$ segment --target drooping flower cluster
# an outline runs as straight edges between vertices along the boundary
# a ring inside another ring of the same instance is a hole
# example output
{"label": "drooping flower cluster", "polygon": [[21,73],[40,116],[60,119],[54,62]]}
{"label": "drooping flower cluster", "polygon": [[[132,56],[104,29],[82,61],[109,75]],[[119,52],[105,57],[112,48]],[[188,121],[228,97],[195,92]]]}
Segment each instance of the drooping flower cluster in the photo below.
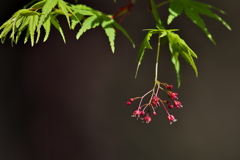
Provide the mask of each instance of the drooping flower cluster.
{"label": "drooping flower cluster", "polygon": [[[156,110],[157,107],[162,106],[166,112],[167,114],[167,119],[169,120],[170,124],[177,121],[178,120],[174,117],[175,116],[170,114],[166,106],[168,106],[169,109],[175,108],[179,109],[183,107],[181,102],[179,101],[178,100],[178,93],[174,92],[171,91],[173,87],[172,85],[168,85],[167,83],[162,83],[158,81],[157,80],[152,90],[149,91],[141,97],[130,98],[128,102],[127,100],[127,105],[131,105],[134,100],[140,99],[140,101],[137,109],[133,112],[131,116],[140,119],[144,122],[148,123],[151,122],[152,118],[151,115],[157,115]],[[165,92],[172,101],[172,103],[166,100],[161,99],[158,95],[159,91],[160,90],[161,90]],[[150,94],[151,94],[151,97],[148,103],[143,104],[143,99]]]}

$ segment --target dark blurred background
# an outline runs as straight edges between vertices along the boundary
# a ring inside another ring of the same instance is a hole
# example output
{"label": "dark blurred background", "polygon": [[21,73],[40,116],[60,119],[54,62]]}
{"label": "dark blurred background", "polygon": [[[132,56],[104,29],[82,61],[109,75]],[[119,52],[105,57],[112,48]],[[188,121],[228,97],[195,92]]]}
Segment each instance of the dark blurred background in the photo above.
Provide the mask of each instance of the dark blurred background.
{"label": "dark blurred background", "polygon": [[[177,90],[176,79],[167,45],[162,47],[160,62],[159,80],[173,84],[184,106],[182,110],[170,110],[179,121],[170,126],[163,108],[158,108],[158,113],[150,124],[144,124],[130,117],[131,113],[137,108],[137,102],[130,106],[124,105],[130,97],[140,96],[152,88],[154,75],[154,63],[156,47],[156,37],[151,41],[154,49],[147,51],[139,72],[138,79],[134,79],[137,52],[142,40],[146,33],[142,29],[155,27],[155,23],[148,9],[148,2],[139,0],[122,24],[136,43],[136,49],[133,49],[129,41],[122,33],[118,32],[116,39],[116,53],[112,55],[106,35],[100,27],[85,33],[79,40],[74,39],[78,29],[70,32],[64,17],[59,17],[68,43],[64,44],[59,33],[53,27],[48,41],[31,47],[29,42],[23,46],[23,40],[12,48],[9,41],[0,45],[0,95],[0,160],[142,160],[148,159],[179,160],[235,160],[240,159],[240,132],[239,117],[240,107],[238,103],[240,77],[239,72],[240,65],[239,42],[240,29],[239,14],[239,1],[231,0],[227,1],[211,0],[213,1],[200,0],[227,11],[227,15],[220,15],[233,27],[230,32],[217,21],[203,16],[208,28],[217,42],[217,46],[213,45],[199,28],[185,17],[180,17],[168,28],[180,28],[180,35],[200,57],[196,62],[199,70],[199,77],[195,78],[194,72],[186,62],[181,61],[181,70],[182,82],[181,87]],[[115,5],[112,0],[99,1],[93,0],[81,0],[80,2],[109,14],[115,13],[118,8],[126,4],[125,0],[119,1]],[[0,2],[1,24],[7,20],[13,13],[24,6],[28,1],[19,1],[9,0]],[[167,16],[167,8],[163,7],[159,12],[165,21]]]}

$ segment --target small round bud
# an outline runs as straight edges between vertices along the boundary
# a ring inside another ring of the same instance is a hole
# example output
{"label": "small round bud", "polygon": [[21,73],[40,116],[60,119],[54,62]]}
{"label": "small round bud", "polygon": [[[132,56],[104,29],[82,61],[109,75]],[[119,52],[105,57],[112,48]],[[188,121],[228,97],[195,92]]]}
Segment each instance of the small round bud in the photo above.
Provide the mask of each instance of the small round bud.
{"label": "small round bud", "polygon": [[157,115],[157,113],[155,112],[153,112],[153,115]]}
{"label": "small round bud", "polygon": [[130,98],[129,101],[132,102],[135,100],[132,98]]}
{"label": "small round bud", "polygon": [[173,88],[173,85],[167,85],[166,88],[170,90]]}
{"label": "small round bud", "polygon": [[130,105],[133,104],[129,101],[128,100],[126,104],[128,105]]}
{"label": "small round bud", "polygon": [[174,106],[170,104],[169,106],[168,104],[168,108],[172,109],[173,107],[174,109]]}
{"label": "small round bud", "polygon": [[143,111],[141,111],[140,115],[144,115],[146,113]]}

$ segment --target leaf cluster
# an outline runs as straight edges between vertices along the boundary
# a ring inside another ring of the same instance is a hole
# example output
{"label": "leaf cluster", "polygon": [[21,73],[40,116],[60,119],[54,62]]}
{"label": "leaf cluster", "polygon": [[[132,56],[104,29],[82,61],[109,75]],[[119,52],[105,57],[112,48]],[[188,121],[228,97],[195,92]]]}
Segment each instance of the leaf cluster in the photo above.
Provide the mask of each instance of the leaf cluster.
{"label": "leaf cluster", "polygon": [[194,23],[202,29],[210,40],[215,44],[215,42],[204,21],[200,15],[204,15],[217,20],[221,22],[227,29],[231,30],[230,26],[218,15],[212,11],[214,10],[224,14],[224,11],[210,5],[193,0],[170,0],[163,2],[159,4],[155,4],[154,0],[150,0],[151,7],[152,13],[156,23],[156,29],[147,29],[148,32],[143,40],[138,53],[137,62],[136,76],[144,56],[145,50],[148,49],[152,49],[150,44],[150,40],[153,34],[157,34],[160,35],[160,38],[167,37],[169,45],[169,49],[172,57],[171,60],[174,66],[177,76],[178,86],[180,86],[180,65],[179,56],[184,57],[185,61],[189,63],[195,72],[196,76],[198,76],[198,71],[193,58],[197,58],[197,56],[191,48],[187,44],[178,34],[173,32],[174,30],[168,29],[164,29],[166,28],[158,14],[158,7],[163,5],[169,3],[169,15],[167,21],[167,25],[171,24],[175,18],[185,13],[186,16]]}
{"label": "leaf cluster", "polygon": [[[76,35],[76,39],[79,39],[86,31],[100,26],[104,30],[109,41],[112,52],[114,53],[115,49],[115,42],[116,30],[120,30],[130,41],[134,48],[134,42],[124,28],[113,19],[113,16],[105,14],[88,6],[81,4],[73,4],[68,3],[63,0],[32,0],[28,5],[14,13],[11,18],[4,23],[0,28],[0,39],[3,44],[8,36],[11,40],[12,45],[18,43],[20,36],[25,33],[24,44],[30,39],[32,46],[38,42],[43,29],[45,33],[43,40],[44,42],[48,39],[52,26],[58,30],[64,42],[66,41],[63,31],[57,18],[60,15],[65,16],[68,24],[69,28],[74,30],[78,24],[80,27]],[[230,26],[217,14],[214,11],[224,14],[224,11],[210,5],[193,0],[167,0],[158,4],[156,4],[154,0],[149,0],[150,2],[152,14],[156,22],[156,29],[146,29],[147,33],[143,40],[138,53],[136,75],[142,62],[144,55],[146,49],[152,49],[150,42],[152,35],[157,34],[161,38],[165,37],[168,41],[169,48],[171,55],[171,60],[174,66],[176,72],[178,84],[180,87],[180,66],[179,57],[181,56],[193,69],[197,77],[198,73],[194,60],[197,56],[194,52],[180,36],[174,32],[177,29],[167,29],[167,25],[171,24],[177,17],[184,14],[194,23],[201,28],[210,40],[215,44],[215,42],[204,21],[201,16],[203,15],[214,19],[222,23],[227,29],[231,30]],[[169,14],[165,26],[158,13],[158,7],[169,3]],[[128,0],[128,4],[133,1]],[[74,1],[78,3],[78,0]]]}
{"label": "leaf cluster", "polygon": [[159,29],[147,29],[144,31],[148,31],[140,47],[138,54],[137,62],[138,62],[137,66],[136,75],[143,59],[145,52],[146,49],[152,49],[152,47],[150,43],[150,38],[151,40],[152,35],[157,34],[161,37],[160,38],[166,37],[168,38],[169,48],[171,55],[172,58],[171,59],[175,69],[177,76],[178,86],[180,86],[180,67],[179,56],[183,57],[185,60],[185,61],[189,63],[194,70],[197,77],[198,75],[198,71],[194,61],[194,58],[197,58],[197,56],[194,52],[178,34],[177,34],[173,32],[178,30],[174,29],[165,30],[167,29],[161,29],[157,28]]}
{"label": "leaf cluster", "polygon": [[231,27],[217,14],[213,12],[213,10],[217,11],[220,13],[224,14],[225,12],[211,5],[203,3],[193,0],[171,0],[170,2],[169,11],[169,15],[167,20],[167,24],[170,24],[175,18],[184,13],[189,19],[204,31],[204,32],[211,41],[215,44],[216,44],[215,40],[214,40],[212,35],[209,31],[204,21],[201,17],[201,15],[203,15],[217,20],[223,24],[227,29],[231,30]]}
{"label": "leaf cluster", "polygon": [[132,43],[134,47],[134,43],[133,41],[124,28],[118,24],[115,20],[111,18],[111,16],[106,15],[101,12],[91,9],[91,8],[84,5],[73,5],[72,8],[76,17],[73,18],[71,28],[74,29],[78,21],[83,19],[83,21],[80,29],[76,36],[77,39],[79,39],[83,33],[90,29],[95,28],[101,25],[105,32],[108,37],[110,44],[111,49],[114,54],[115,49],[115,45],[114,42],[116,33],[116,29],[120,30]]}
{"label": "leaf cluster", "polygon": [[76,5],[70,4],[62,0],[41,0],[27,8],[21,9],[14,13],[11,18],[4,23],[0,28],[1,32],[0,35],[1,42],[3,43],[8,35],[11,40],[12,44],[17,44],[18,41],[22,33],[25,32],[25,36],[24,43],[26,43],[30,37],[31,44],[32,46],[38,42],[41,32],[41,28],[44,28],[45,32],[44,38],[43,40],[44,42],[48,39],[51,28],[53,26],[58,30],[61,35],[64,42],[66,42],[65,36],[63,31],[57,18],[57,16],[61,15],[65,16],[68,24],[69,28],[73,30],[77,25],[81,25],[76,37],[78,40],[82,34],[88,30],[96,27],[101,25],[107,36],[109,40],[112,53],[115,49],[115,41],[116,29],[120,30],[132,43],[134,47],[134,43],[124,28],[122,27],[112,19],[110,15],[107,15],[103,13],[85,5],[79,4]]}

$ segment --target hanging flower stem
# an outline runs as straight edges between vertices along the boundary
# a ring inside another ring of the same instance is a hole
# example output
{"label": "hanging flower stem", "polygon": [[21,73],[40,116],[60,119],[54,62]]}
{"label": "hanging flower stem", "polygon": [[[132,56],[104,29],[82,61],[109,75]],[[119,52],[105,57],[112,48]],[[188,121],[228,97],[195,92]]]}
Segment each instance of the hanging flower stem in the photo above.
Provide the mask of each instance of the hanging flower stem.
{"label": "hanging flower stem", "polygon": [[[170,122],[170,124],[177,121],[174,116],[170,114],[166,106],[170,109],[174,108],[174,105],[177,109],[182,108],[181,102],[177,101],[178,97],[178,93],[173,93],[175,92],[169,91],[172,89],[172,85],[168,85],[167,83],[163,83],[159,81],[158,80],[158,73],[159,61],[161,45],[161,34],[159,34],[158,37],[157,50],[156,55],[155,74],[154,80],[154,84],[153,88],[142,96],[140,97],[130,98],[128,102],[127,101],[127,105],[131,105],[134,100],[140,99],[140,101],[137,110],[136,110],[132,113],[131,117],[136,117],[137,119],[141,119],[142,121],[147,123],[151,122],[152,118],[151,115],[157,115],[156,108],[160,106],[162,106],[164,110],[165,110],[167,114],[167,118]],[[174,104],[170,104],[170,102],[166,100],[161,99],[158,95],[161,90],[168,94],[168,97],[172,99],[173,103]],[[150,98],[147,103],[142,104],[144,98],[149,95],[151,95]]]}
{"label": "hanging flower stem", "polygon": [[158,78],[158,65],[160,53],[160,48],[161,44],[160,40],[161,42],[161,36],[159,33],[158,39],[158,43],[157,46],[158,44],[157,49],[156,58],[155,71],[155,83],[154,87],[156,84],[156,82]]}

